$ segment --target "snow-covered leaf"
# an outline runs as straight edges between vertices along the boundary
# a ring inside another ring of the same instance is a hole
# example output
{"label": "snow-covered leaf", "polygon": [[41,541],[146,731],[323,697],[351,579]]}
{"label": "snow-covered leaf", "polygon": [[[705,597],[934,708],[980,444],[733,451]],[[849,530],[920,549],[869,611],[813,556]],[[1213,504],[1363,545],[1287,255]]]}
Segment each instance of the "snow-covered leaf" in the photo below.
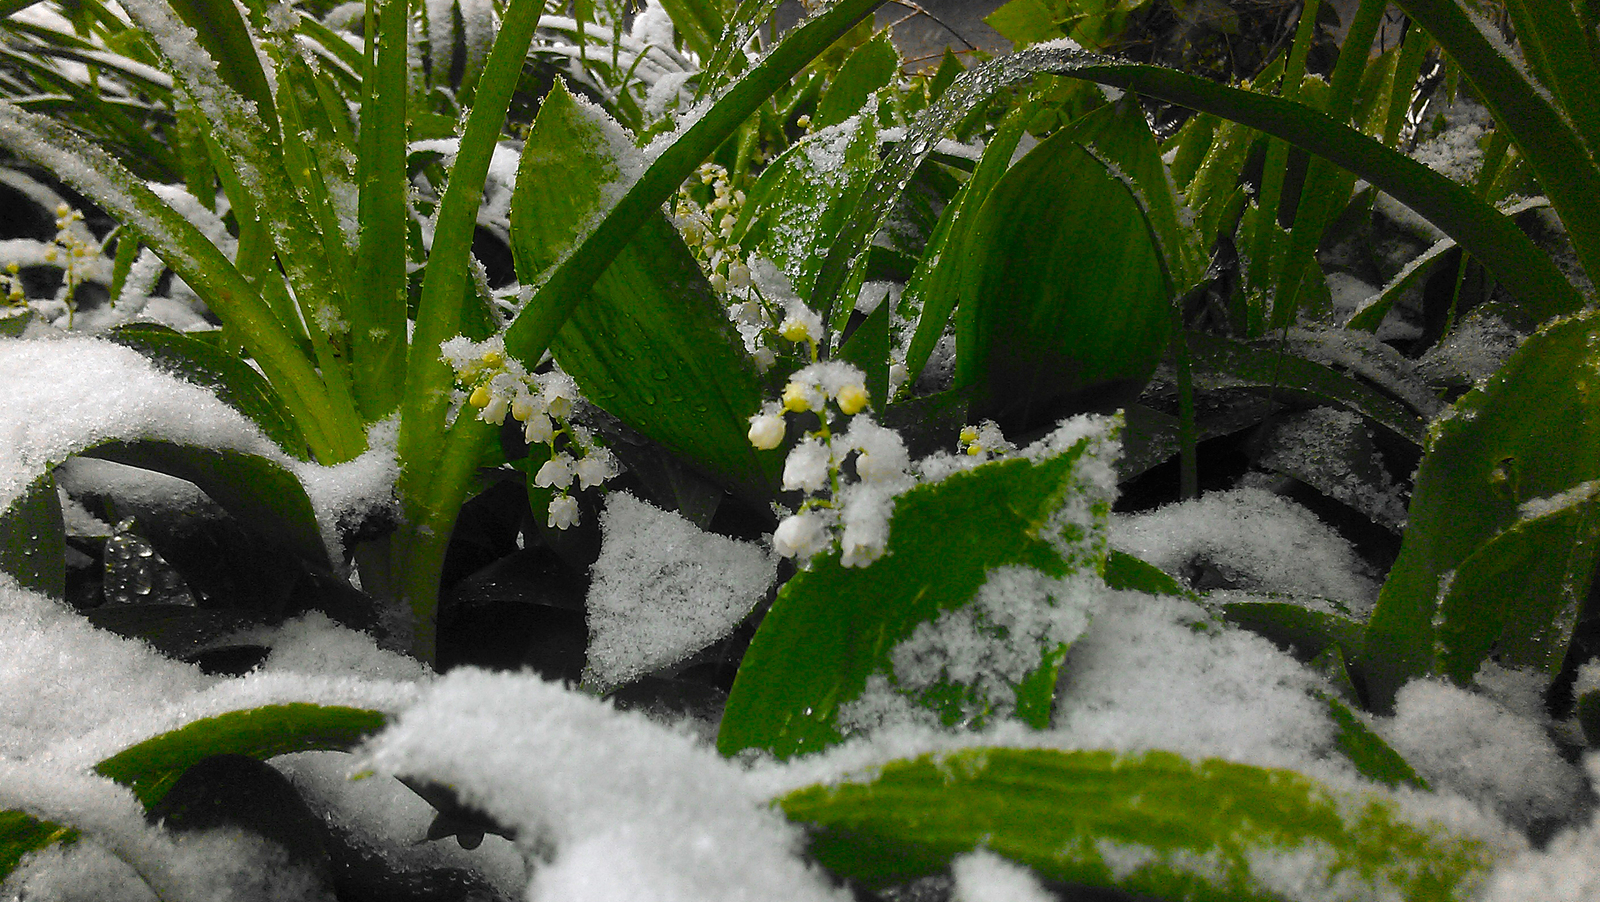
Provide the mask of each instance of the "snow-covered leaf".
{"label": "snow-covered leaf", "polygon": [[734,682],[717,745],[726,754],[757,747],[784,757],[821,750],[838,741],[850,726],[866,727],[917,710],[947,724],[976,724],[1009,713],[1036,727],[1049,723],[1057,674],[1066,646],[1086,624],[1087,604],[1073,578],[1097,580],[1106,552],[1104,532],[1113,486],[1105,421],[1080,418],[1040,443],[1033,456],[996,461],[913,489],[895,499],[886,555],[866,568],[845,568],[838,550],[826,553],[786,583],[760,626]]}
{"label": "snow-covered leaf", "polygon": [[982,845],[1049,878],[1165,899],[1223,900],[1297,898],[1450,900],[1470,900],[1496,858],[1496,851],[1479,839],[1405,821],[1396,806],[1380,797],[1344,794],[1297,773],[1209,759],[1195,762],[1164,751],[1124,757],[1109,751],[977,748],[892,762],[862,780],[807,787],[777,801],[788,817],[811,827],[811,854],[836,873],[874,885],[888,885],[939,872],[957,855]]}

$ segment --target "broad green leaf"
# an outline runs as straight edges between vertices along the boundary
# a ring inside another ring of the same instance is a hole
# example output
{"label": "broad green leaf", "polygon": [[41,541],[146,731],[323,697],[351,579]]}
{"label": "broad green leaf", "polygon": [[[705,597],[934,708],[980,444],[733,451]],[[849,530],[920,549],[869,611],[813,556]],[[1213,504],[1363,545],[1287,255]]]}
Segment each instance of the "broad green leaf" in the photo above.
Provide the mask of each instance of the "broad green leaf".
{"label": "broad green leaf", "polygon": [[1553,680],[1561,669],[1587,593],[1596,560],[1595,547],[1600,537],[1600,512],[1594,497],[1600,484],[1588,483],[1556,498],[1537,500],[1521,509],[1522,519],[1474,549],[1440,588],[1436,616],[1439,668],[1454,680],[1467,685],[1491,653],[1501,666],[1537,669]]}
{"label": "broad green leaf", "polygon": [[891,762],[862,781],[819,785],[792,792],[776,802],[791,820],[807,826],[812,856],[835,873],[877,888],[941,872],[958,855],[983,846],[1055,881],[1112,888],[1150,898],[1221,902],[1296,899],[1309,887],[1328,900],[1408,899],[1417,902],[1472,899],[1498,856],[1481,840],[1405,821],[1396,805],[1380,795],[1345,795],[1298,773],[1210,759],[1194,762],[1160,750],[1129,757],[1108,751],[976,748]]}
{"label": "broad green leaf", "polygon": [[[748,417],[758,411],[763,397],[758,374],[717,297],[675,229],[660,214],[644,224],[594,284],[588,302],[578,308],[552,342],[552,352],[590,400],[701,469],[729,481],[753,498],[770,497],[776,481],[777,454],[758,454],[747,439]],[[582,110],[562,85],[547,94],[524,149],[509,218],[519,278],[531,283],[569,247],[581,223],[604,205],[605,191],[622,176],[607,130],[621,127],[596,119],[602,113]]]}
{"label": "broad green leaf", "polygon": [[900,58],[887,30],[854,50],[828,86],[818,103],[814,121],[816,127],[821,128],[841,123],[850,117],[862,113],[867,100],[879,89],[889,84],[899,70]]}
{"label": "broad green leaf", "polygon": [[223,401],[245,415],[287,453],[303,460],[308,459],[306,442],[286,405],[261,374],[240,358],[221,349],[214,344],[157,324],[133,323],[115,329],[109,337],[117,343],[138,350],[165,371],[213,391]]}
{"label": "broad green leaf", "polygon": [[1419,776],[1404,758],[1384,741],[1349,707],[1334,696],[1323,694],[1321,698],[1339,731],[1335,743],[1363,776],[1391,787],[1408,786],[1425,791],[1430,790],[1427,782]]}
{"label": "broad green leaf", "polygon": [[8,508],[0,512],[0,570],[16,579],[21,586],[60,599],[66,596],[65,529],[57,486],[51,470],[46,468]]}
{"label": "broad green leaf", "polygon": [[82,451],[85,455],[164,473],[192,482],[249,529],[267,541],[323,569],[333,568],[311,504],[296,475],[267,458],[234,450],[187,445],[153,439],[102,442]]}
{"label": "broad green leaf", "polygon": [[1064,12],[1065,4],[1048,0],[1010,0],[982,20],[1013,45],[1013,49],[1020,50],[1030,45],[1058,39],[1066,36],[1058,19]]}
{"label": "broad green leaf", "polygon": [[758,205],[743,243],[782,268],[800,298],[819,311],[840,312],[832,297],[819,297],[813,292],[823,260],[817,249],[830,246],[854,216],[863,189],[879,161],[876,117],[864,114],[810,134],[780,155],[764,172],[753,195]]}
{"label": "broad green leaf", "polygon": [[[996,569],[1021,566],[1054,578],[1100,570],[1104,559],[1104,521],[1109,512],[1109,490],[1092,482],[1090,460],[1104,451],[1099,436],[1089,436],[1039,463],[1020,457],[993,462],[911,490],[895,499],[886,555],[863,569],[844,568],[838,551],[827,552],[784,584],[744,657],[729,698],[718,738],[718,750],[730,755],[746,748],[764,749],[784,758],[825,748],[841,739],[841,707],[861,697],[874,673],[894,674],[893,650],[919,628],[948,612],[968,607]],[[1062,648],[1044,642],[1037,649],[1040,665],[1015,689],[1018,717],[1038,727],[1048,723]],[[971,715],[985,698],[975,687],[945,680],[931,698],[922,698],[947,724]]]}
{"label": "broad green leaf", "polygon": [[971,418],[993,418],[1008,432],[1026,432],[1069,412],[1122,406],[1142,389],[1162,356],[1171,332],[1173,288],[1145,217],[1129,186],[1101,159],[1078,142],[1069,128],[1040,144],[1005,174],[990,194],[963,254],[966,263],[956,315],[957,360],[955,382],[977,389]]}
{"label": "broad green leaf", "polygon": [[[200,719],[175,730],[145,740],[97,763],[94,771],[131,789],[147,809],[158,803],[187,768],[208,757],[220,754],[243,754],[262,760],[278,755],[311,750],[348,750],[386,726],[386,715],[377,711],[341,706],[292,703],[261,706]],[[0,811],[0,880],[4,879],[25,853],[77,838],[77,832],[69,827],[41,821],[18,811]]]}
{"label": "broad green leaf", "polygon": [[[1590,313],[1561,320],[1528,339],[1487,382],[1467,393],[1430,425],[1400,553],[1380,593],[1358,665],[1373,705],[1382,711],[1407,680],[1439,671],[1436,617],[1456,575],[1479,582],[1499,570],[1507,587],[1530,588],[1534,581],[1559,588],[1559,596],[1517,629],[1522,637],[1543,636],[1543,643],[1566,643],[1562,635],[1588,592],[1589,568],[1560,577],[1542,567],[1578,568],[1593,538],[1590,515],[1585,512],[1581,528],[1564,530],[1565,514],[1539,521],[1538,513],[1568,507],[1592,480],[1600,479],[1600,403],[1595,346],[1600,340],[1600,314]],[[1551,542],[1535,554],[1522,550],[1539,537]],[[1537,658],[1559,660],[1564,649],[1547,647]],[[1485,545],[1505,533],[1499,548]],[[1458,635],[1451,641],[1482,645]]]}

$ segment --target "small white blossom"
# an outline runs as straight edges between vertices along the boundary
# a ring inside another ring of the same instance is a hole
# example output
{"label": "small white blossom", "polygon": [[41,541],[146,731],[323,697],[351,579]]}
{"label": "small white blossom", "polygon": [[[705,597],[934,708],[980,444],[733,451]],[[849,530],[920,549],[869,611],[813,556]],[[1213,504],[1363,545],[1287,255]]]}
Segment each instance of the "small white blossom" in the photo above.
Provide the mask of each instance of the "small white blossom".
{"label": "small white blossom", "polygon": [[597,447],[591,449],[586,456],[575,464],[574,471],[582,489],[587,489],[600,484],[615,475],[615,461],[611,451]]}
{"label": "small white blossom", "polygon": [[479,418],[485,422],[495,424],[504,422],[508,407],[507,399],[501,395],[493,395],[487,405],[480,411]]}
{"label": "small white blossom", "polygon": [[800,442],[789,454],[784,468],[782,486],[784,490],[803,490],[809,492],[820,491],[827,487],[833,460],[830,448],[820,440],[813,437]]}
{"label": "small white blossom", "polygon": [[767,347],[759,347],[752,354],[752,358],[760,372],[764,373],[770,369],[776,362],[776,355],[775,351]]}
{"label": "small white blossom", "polygon": [[579,397],[576,383],[568,376],[562,373],[551,373],[542,384],[542,393],[550,414],[555,417],[564,419],[571,415],[574,401]]}
{"label": "small white blossom", "polygon": [[761,450],[770,450],[778,447],[782,442],[786,433],[786,422],[780,414],[768,412],[749,417],[750,426],[748,437],[753,446]]}
{"label": "small white blossom", "polygon": [[535,413],[527,418],[524,433],[526,441],[530,444],[541,444],[551,442],[554,437],[554,424],[546,413]]}
{"label": "small white blossom", "polygon": [[578,505],[575,499],[569,495],[562,494],[555,497],[549,502],[547,525],[549,527],[564,530],[579,522],[580,513]]}
{"label": "small white blossom", "polygon": [[785,518],[779,525],[773,535],[774,549],[780,556],[808,559],[826,548],[829,538],[823,516],[814,511],[803,511]]}
{"label": "small white blossom", "polygon": [[534,477],[535,486],[545,488],[553,487],[564,491],[571,483],[574,477],[573,460],[569,454],[564,452],[555,455],[543,464]]}

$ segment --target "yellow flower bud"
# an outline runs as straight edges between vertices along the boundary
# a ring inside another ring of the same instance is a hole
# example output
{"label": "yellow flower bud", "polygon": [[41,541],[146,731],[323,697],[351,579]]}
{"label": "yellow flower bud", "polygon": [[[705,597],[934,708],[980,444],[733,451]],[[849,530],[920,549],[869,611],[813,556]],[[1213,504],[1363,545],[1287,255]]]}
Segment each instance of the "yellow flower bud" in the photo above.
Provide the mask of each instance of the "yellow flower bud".
{"label": "yellow flower bud", "polygon": [[855,415],[868,406],[869,397],[864,387],[858,384],[845,385],[839,392],[837,398],[839,408],[845,415]]}
{"label": "yellow flower bud", "polygon": [[483,408],[487,407],[491,400],[491,394],[487,384],[480,384],[475,388],[470,397],[469,400],[472,405],[479,408]]}
{"label": "yellow flower bud", "polygon": [[783,393],[782,400],[784,409],[793,412],[805,412],[811,410],[811,404],[808,387],[798,382],[791,382],[786,385]]}

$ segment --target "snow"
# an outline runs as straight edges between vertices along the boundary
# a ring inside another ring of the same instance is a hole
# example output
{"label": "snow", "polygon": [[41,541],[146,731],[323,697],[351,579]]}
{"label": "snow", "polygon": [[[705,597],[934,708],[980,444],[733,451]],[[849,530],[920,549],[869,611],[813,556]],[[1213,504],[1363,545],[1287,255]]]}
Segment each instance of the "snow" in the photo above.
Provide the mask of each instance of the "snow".
{"label": "snow", "polygon": [[796,856],[801,831],[784,821],[734,765],[686,735],[660,726],[638,714],[617,712],[607,704],[527,674],[495,674],[462,667],[435,682],[420,701],[366,747],[366,765],[379,772],[420,778],[453,786],[460,799],[517,832],[519,847],[544,859],[527,891],[530,902],[591,902],[629,898],[715,902],[779,898],[805,902],[849,898]]}
{"label": "snow", "polygon": [[1583,780],[1576,768],[1564,761],[1540,724],[1513,712],[1494,700],[1441,681],[1426,679],[1411,681],[1397,693],[1395,717],[1378,722],[1379,733],[1433,786],[1452,790],[1499,812],[1507,820],[1525,828],[1537,821],[1561,818],[1570,808],[1573,799],[1583,791]]}
{"label": "snow", "polygon": [[1144,513],[1113,515],[1110,531],[1111,547],[1145,560],[1181,580],[1192,567],[1209,566],[1223,567],[1236,588],[1257,592],[1315,596],[1339,600],[1354,611],[1368,610],[1376,599],[1377,586],[1349,543],[1300,505],[1259,488],[1244,488],[1207,494],[1202,497]]}
{"label": "snow", "polygon": [[590,636],[584,682],[600,688],[615,687],[680,661],[730,634],[763,596],[776,578],[777,559],[758,545],[707,533],[677,514],[662,511],[623,491],[609,494],[601,520],[603,537],[601,551],[594,565],[587,607]]}
{"label": "snow", "polygon": [[1031,871],[988,850],[981,848],[954,858],[951,867],[954,883],[953,902],[1052,902],[1056,897],[1044,889]]}

